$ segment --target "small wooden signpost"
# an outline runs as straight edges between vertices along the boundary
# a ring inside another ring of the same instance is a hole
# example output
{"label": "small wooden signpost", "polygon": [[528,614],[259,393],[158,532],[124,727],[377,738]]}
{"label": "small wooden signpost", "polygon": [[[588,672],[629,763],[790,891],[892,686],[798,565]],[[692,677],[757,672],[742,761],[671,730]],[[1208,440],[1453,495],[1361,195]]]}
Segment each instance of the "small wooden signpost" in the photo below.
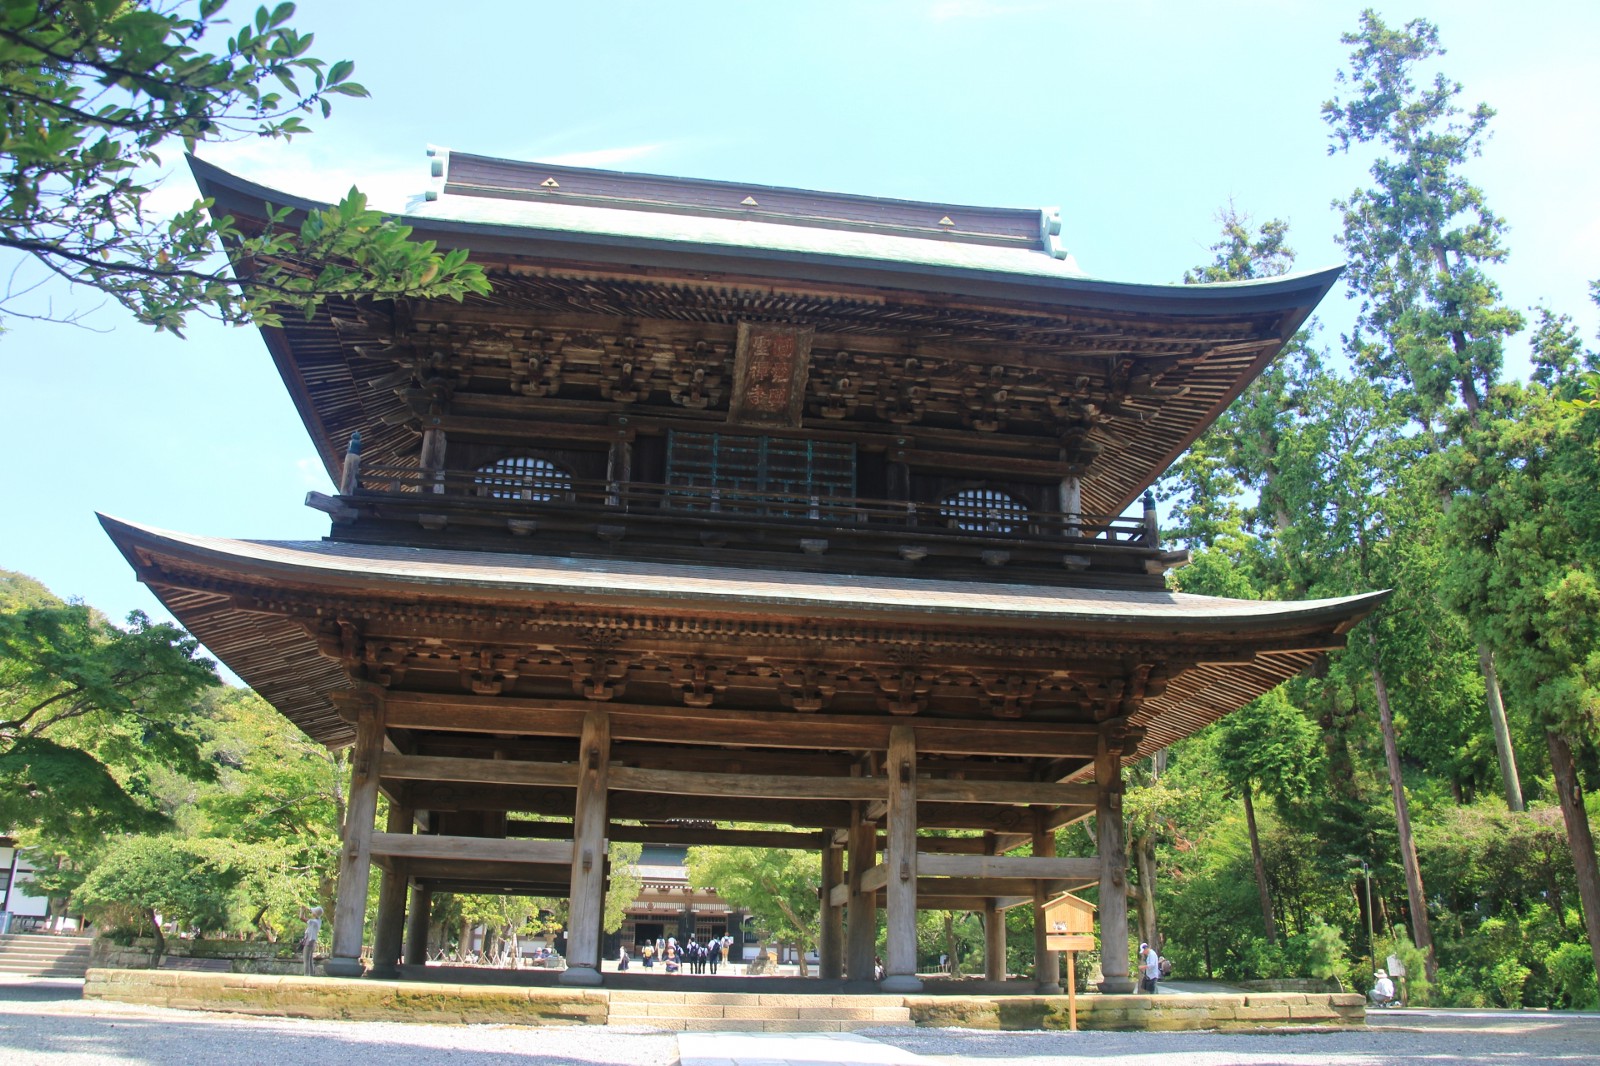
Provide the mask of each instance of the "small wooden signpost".
{"label": "small wooden signpost", "polygon": [[1077,1031],[1075,952],[1095,949],[1096,943],[1093,935],[1094,921],[1094,905],[1070,894],[1064,894],[1045,904],[1046,944],[1048,951],[1065,953],[1067,963],[1067,984],[1070,1031]]}

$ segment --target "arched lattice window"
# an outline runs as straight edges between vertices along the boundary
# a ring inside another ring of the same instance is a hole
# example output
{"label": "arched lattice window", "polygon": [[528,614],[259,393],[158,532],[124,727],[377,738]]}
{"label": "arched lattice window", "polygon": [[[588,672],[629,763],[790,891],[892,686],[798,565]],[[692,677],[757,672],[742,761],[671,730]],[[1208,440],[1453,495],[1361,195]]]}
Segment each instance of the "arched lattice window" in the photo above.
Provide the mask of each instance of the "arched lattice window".
{"label": "arched lattice window", "polygon": [[480,468],[474,481],[478,495],[495,499],[522,500],[545,502],[568,497],[572,490],[572,479],[570,474],[547,459],[530,456],[509,456]]}
{"label": "arched lattice window", "polygon": [[1026,524],[1027,508],[1015,498],[1000,490],[985,488],[967,488],[947,496],[941,504],[940,514],[957,529],[979,532],[1012,533]]}

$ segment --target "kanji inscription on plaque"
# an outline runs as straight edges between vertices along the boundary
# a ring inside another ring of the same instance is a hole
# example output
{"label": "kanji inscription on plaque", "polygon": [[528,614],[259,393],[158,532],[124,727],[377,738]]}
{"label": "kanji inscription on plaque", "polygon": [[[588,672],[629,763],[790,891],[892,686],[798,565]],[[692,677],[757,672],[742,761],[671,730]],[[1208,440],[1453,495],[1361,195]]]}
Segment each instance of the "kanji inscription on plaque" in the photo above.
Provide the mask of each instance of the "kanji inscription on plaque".
{"label": "kanji inscription on plaque", "polygon": [[812,329],[786,326],[758,325],[741,322],[738,327],[733,388],[728,421],[739,424],[792,427],[801,426],[812,335]]}

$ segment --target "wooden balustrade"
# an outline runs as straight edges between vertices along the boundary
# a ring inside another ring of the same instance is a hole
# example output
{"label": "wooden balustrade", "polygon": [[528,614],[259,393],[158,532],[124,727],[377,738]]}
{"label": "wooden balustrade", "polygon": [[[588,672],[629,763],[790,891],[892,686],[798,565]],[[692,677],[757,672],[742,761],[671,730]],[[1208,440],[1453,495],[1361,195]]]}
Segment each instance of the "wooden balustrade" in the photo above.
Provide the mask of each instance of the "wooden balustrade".
{"label": "wooden balustrade", "polygon": [[1006,510],[987,511],[970,503],[905,501],[754,490],[740,488],[634,482],[582,480],[531,475],[520,480],[502,474],[462,470],[431,471],[408,467],[363,466],[355,497],[399,497],[421,503],[424,496],[474,500],[486,512],[524,515],[574,513],[672,514],[705,518],[724,516],[744,524],[846,527],[856,531],[905,532],[982,540],[1068,540],[1090,548],[1099,545],[1151,547],[1152,531],[1144,515],[1109,516],[1032,510],[1022,513]]}

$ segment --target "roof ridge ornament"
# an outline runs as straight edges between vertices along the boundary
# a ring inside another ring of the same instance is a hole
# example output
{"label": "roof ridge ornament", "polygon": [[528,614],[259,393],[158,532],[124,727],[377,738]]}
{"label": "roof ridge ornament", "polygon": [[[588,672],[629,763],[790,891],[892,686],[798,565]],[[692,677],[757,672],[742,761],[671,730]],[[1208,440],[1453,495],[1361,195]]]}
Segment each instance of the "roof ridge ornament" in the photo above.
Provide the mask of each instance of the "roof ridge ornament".
{"label": "roof ridge ornament", "polygon": [[447,173],[450,155],[450,150],[446,147],[429,144],[425,150],[429,161],[429,184],[421,195],[422,202],[433,202],[439,199],[447,182]]}

